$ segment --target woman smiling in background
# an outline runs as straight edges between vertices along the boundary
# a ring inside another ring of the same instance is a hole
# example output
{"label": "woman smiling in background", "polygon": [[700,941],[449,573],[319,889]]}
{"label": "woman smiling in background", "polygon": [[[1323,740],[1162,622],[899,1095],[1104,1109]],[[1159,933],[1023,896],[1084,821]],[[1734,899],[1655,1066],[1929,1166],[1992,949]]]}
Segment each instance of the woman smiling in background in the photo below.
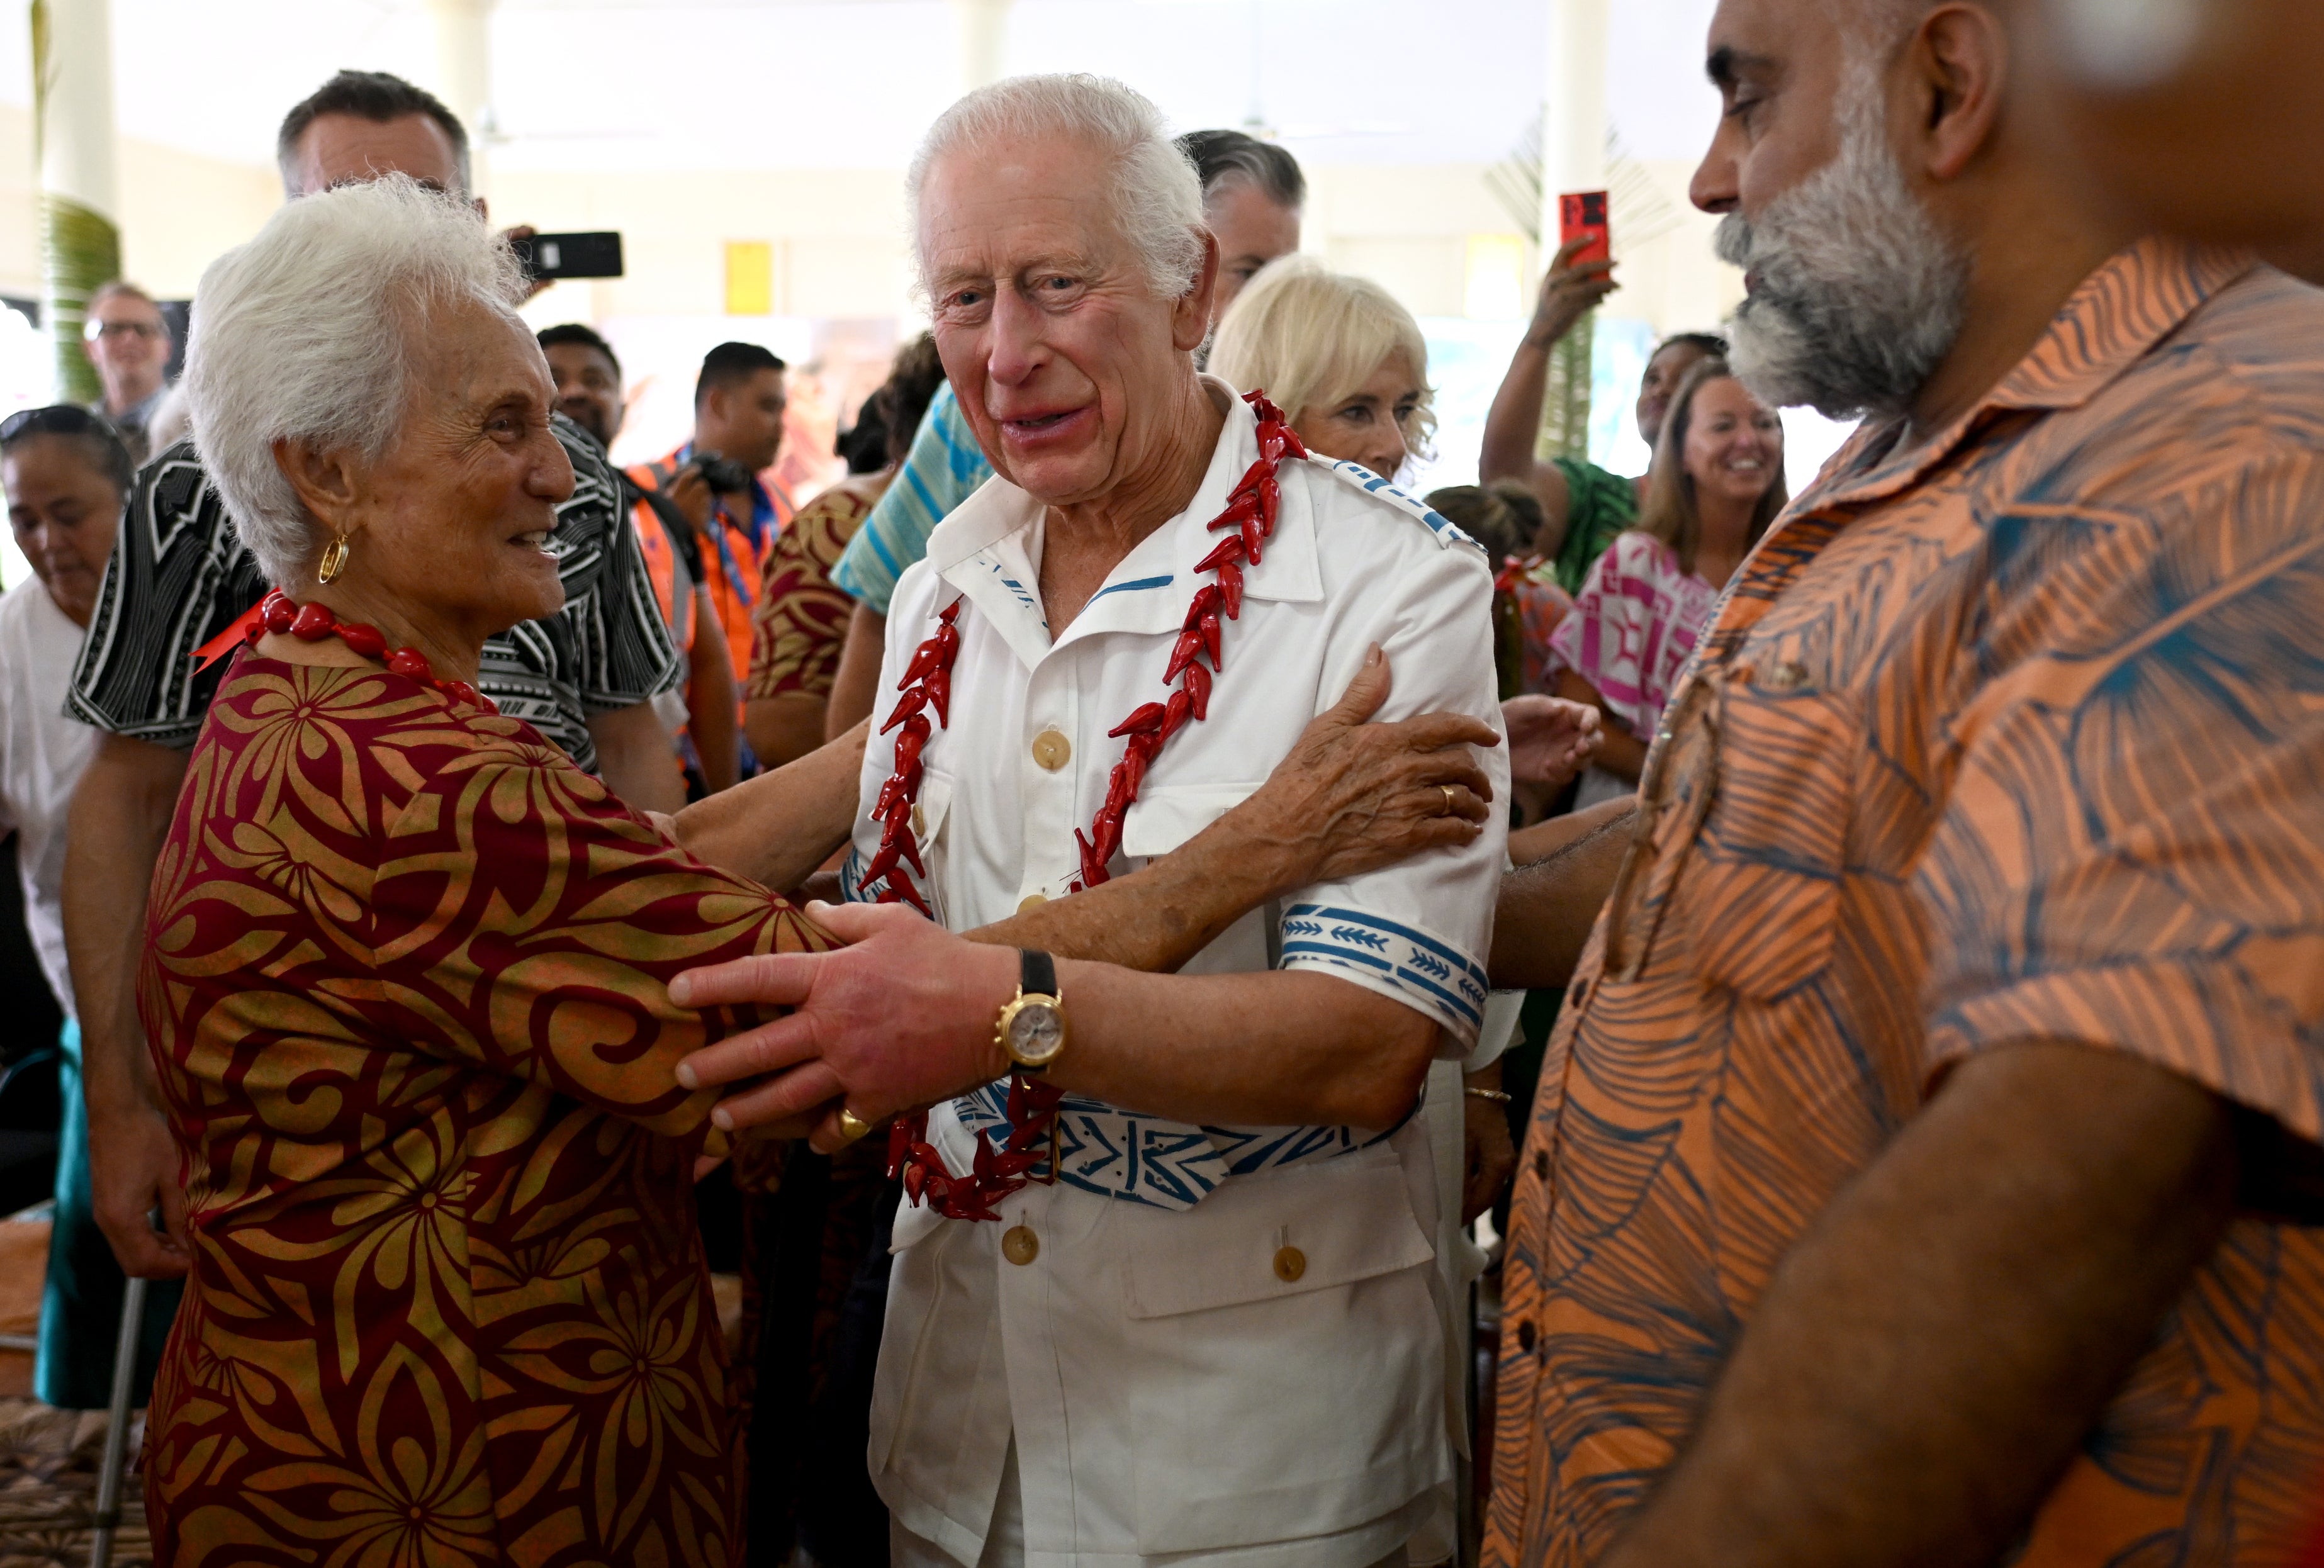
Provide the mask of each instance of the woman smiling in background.
{"label": "woman smiling in background", "polygon": [[1554,630],[1550,641],[1558,696],[1599,706],[1609,720],[1597,763],[1584,778],[1579,804],[1585,807],[1635,789],[1663,709],[1726,584],[1789,501],[1784,469],[1784,437],[1778,415],[1751,397],[1723,360],[1709,358],[1688,373],[1664,422],[1639,524],[1620,536],[1593,567],[1572,611]]}

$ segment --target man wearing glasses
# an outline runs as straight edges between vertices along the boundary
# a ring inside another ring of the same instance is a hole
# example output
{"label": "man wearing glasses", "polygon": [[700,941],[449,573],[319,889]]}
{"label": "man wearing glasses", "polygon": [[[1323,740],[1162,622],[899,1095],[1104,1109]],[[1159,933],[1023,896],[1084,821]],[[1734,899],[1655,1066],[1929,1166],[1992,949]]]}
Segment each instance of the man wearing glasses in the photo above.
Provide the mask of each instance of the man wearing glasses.
{"label": "man wearing glasses", "polygon": [[147,432],[151,420],[169,391],[165,376],[172,348],[169,328],[156,302],[141,287],[117,279],[100,286],[88,304],[84,350],[100,377],[105,395],[90,408],[106,416],[120,433],[134,459],[142,466],[149,456]]}

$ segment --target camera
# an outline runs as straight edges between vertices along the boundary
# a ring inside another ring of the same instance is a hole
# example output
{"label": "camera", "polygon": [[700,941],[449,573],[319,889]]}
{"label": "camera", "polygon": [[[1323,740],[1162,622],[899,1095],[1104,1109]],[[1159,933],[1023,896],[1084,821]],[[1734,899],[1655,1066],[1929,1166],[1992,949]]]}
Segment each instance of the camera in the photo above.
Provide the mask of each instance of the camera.
{"label": "camera", "polygon": [[740,493],[750,490],[752,474],[740,463],[727,458],[716,451],[698,451],[694,455],[693,463],[713,492],[728,494]]}

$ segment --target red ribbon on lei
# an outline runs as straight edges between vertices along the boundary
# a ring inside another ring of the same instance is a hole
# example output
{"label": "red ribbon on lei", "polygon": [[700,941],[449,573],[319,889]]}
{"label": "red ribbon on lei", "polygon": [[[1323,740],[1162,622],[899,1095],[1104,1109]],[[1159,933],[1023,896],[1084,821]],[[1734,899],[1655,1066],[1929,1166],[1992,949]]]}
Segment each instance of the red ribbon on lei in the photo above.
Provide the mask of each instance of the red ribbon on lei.
{"label": "red ribbon on lei", "polygon": [[[1194,567],[1213,576],[1194,593],[1163,678],[1177,687],[1165,700],[1144,703],[1108,733],[1127,742],[1110,777],[1106,798],[1086,834],[1075,829],[1081,874],[1070,890],[1076,892],[1110,880],[1109,863],[1120,848],[1123,820],[1154,761],[1178,729],[1206,718],[1214,674],[1222,670],[1222,623],[1240,618],[1245,567],[1259,564],[1281,504],[1277,471],[1284,457],[1309,456],[1280,411],[1258,391],[1244,398],[1256,413],[1259,455],[1207,530],[1228,533]],[[953,1176],[928,1139],[926,1110],[897,1118],[890,1129],[889,1175],[901,1177],[908,1198],[954,1219],[998,1221],[992,1204],[1027,1185],[1045,1158],[1056,1180],[1059,1088],[1021,1073],[1011,1076],[1008,1109],[1009,1134],[996,1149],[986,1129],[979,1129],[973,1167],[966,1176]],[[877,902],[905,902],[933,917],[913,878],[927,876],[911,819],[924,775],[919,756],[936,728],[947,724],[952,669],[959,648],[958,599],[938,615],[936,632],[920,645],[898,686],[901,696],[881,732],[898,730],[893,770],[876,798],[872,816],[883,825],[880,847],[858,881],[860,889],[881,883]]]}

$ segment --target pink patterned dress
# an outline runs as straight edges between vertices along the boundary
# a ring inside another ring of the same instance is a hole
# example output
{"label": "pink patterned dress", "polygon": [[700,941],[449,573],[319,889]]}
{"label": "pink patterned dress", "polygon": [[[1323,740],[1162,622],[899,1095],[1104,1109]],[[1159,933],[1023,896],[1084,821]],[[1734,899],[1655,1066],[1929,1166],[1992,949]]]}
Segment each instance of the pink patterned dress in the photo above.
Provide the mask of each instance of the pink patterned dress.
{"label": "pink patterned dress", "polygon": [[1638,740],[1649,740],[1716,604],[1720,591],[1706,580],[1683,569],[1674,550],[1649,533],[1624,531],[1592,567],[1571,611],[1550,633],[1551,678],[1560,668],[1572,669],[1592,686],[1609,708]]}

